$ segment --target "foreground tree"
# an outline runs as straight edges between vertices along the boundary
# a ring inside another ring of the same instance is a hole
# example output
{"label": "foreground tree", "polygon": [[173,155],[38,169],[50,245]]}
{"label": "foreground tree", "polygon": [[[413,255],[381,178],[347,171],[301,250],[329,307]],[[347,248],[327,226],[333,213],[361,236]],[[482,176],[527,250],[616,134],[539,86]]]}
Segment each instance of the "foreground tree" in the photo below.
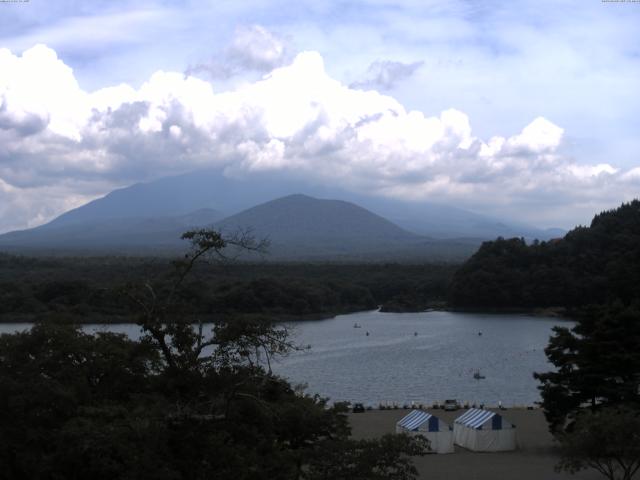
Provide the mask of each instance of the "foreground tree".
{"label": "foreground tree", "polygon": [[407,480],[415,478],[419,474],[408,455],[424,455],[425,450],[429,449],[429,442],[423,437],[410,437],[406,435],[398,435],[388,434],[377,440],[352,440],[326,441],[321,444],[319,450],[311,457],[305,473],[304,478],[309,480]]}
{"label": "foreground tree", "polygon": [[66,324],[37,324],[28,332],[0,337],[0,479],[210,479],[222,480],[352,478],[410,480],[417,474],[408,457],[427,453],[424,443],[400,436],[360,442],[350,439],[344,404],[328,405],[324,399],[303,393],[271,372],[271,357],[288,353],[293,347],[285,330],[259,318],[204,319],[193,316],[183,284],[198,262],[207,258],[226,260],[229,246],[258,251],[265,245],[244,234],[226,239],[213,230],[188,231],[183,237],[191,242],[192,250],[176,265],[169,282],[149,282],[126,290],[132,307],[138,310],[142,336],[139,342],[111,333],[88,334]]}
{"label": "foreground tree", "polygon": [[611,306],[593,308],[570,329],[565,327],[556,327],[545,352],[556,371],[533,374],[541,383],[542,406],[553,433],[561,433],[571,426],[579,412],[585,409],[596,411],[603,406],[628,405],[640,409],[640,397],[639,392],[640,374],[640,311],[634,306],[626,307],[620,304]]}
{"label": "foreground tree", "polygon": [[631,480],[640,468],[640,411],[634,409],[606,407],[596,412],[586,411],[579,414],[570,432],[559,435],[562,447],[562,460],[556,468],[559,471],[563,470],[574,473],[587,468],[593,468],[610,480]]}
{"label": "foreground tree", "polygon": [[[157,413],[164,408],[162,398],[154,394],[151,381],[159,374],[160,359],[156,351],[145,342],[134,342],[123,336],[110,333],[86,334],[75,327],[61,324],[37,324],[29,331],[0,337],[0,478],[14,479],[65,478],[82,478],[82,472],[93,478],[116,478],[127,470],[134,472],[139,468],[147,468],[151,473],[162,464],[146,463],[144,454],[136,461],[136,445],[145,444],[144,450],[156,447],[161,416]],[[79,473],[74,473],[76,464],[80,465]],[[164,457],[159,449],[158,458]]]}

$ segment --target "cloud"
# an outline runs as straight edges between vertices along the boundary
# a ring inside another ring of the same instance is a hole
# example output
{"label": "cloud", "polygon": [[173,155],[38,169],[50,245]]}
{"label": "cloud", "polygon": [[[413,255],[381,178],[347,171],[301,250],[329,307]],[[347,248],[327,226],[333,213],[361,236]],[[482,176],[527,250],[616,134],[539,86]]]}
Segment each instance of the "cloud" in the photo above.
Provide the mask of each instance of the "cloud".
{"label": "cloud", "polygon": [[[186,65],[200,63],[211,72],[199,71],[203,78],[214,80],[216,91],[257,79],[269,70],[243,70],[237,60],[227,62],[237,25],[260,25],[290,49],[290,57],[298,50],[320,50],[332,77],[348,84],[367,81],[367,68],[376,61],[425,62],[421,68],[391,89],[373,85],[363,87],[391,93],[408,109],[433,114],[453,107],[466,113],[472,119],[474,135],[487,139],[496,135],[511,136],[540,114],[566,129],[564,152],[592,164],[613,162],[628,169],[637,166],[640,147],[636,117],[640,107],[640,96],[635,94],[640,68],[637,51],[640,10],[630,3],[615,5],[584,1],[577,10],[571,1],[529,0],[501,4],[463,0],[329,2],[296,2],[247,0],[242,2],[222,2],[143,0],[133,7],[122,2],[102,0],[87,2],[61,0],[28,5],[6,5],[0,17],[0,44],[18,53],[41,41],[54,48],[66,64],[73,67],[76,80],[89,91],[123,82],[138,87],[157,70],[184,71]],[[293,58],[288,58],[278,66],[287,65]]]}
{"label": "cloud", "polygon": [[411,200],[428,200],[514,215],[521,211],[566,221],[574,204],[606,206],[633,196],[639,177],[636,169],[626,171],[609,164],[583,165],[562,154],[566,131],[543,117],[536,118],[514,135],[482,139],[474,135],[468,115],[452,108],[432,117],[404,107],[397,99],[376,91],[351,88],[329,76],[319,52],[300,52],[291,63],[277,68],[256,82],[244,84],[231,91],[216,92],[210,82],[178,72],[158,71],[138,88],[123,84],[90,92],[82,91],[71,69],[50,49],[40,44],[18,56],[0,49],[0,193],[4,205],[0,215],[0,230],[35,225],[117,186],[205,167],[216,167],[232,175],[248,175],[261,171],[289,172],[356,191]]}
{"label": "cloud", "polygon": [[34,227],[46,222],[54,216],[94,199],[96,195],[85,195],[79,193],[77,184],[62,182],[56,185],[33,188],[17,188],[0,179],[0,227],[2,231],[10,231]]}
{"label": "cloud", "polygon": [[269,71],[283,64],[286,57],[286,49],[283,40],[259,25],[252,25],[254,26],[238,28],[228,53],[229,57],[246,68],[261,71]]}
{"label": "cloud", "polygon": [[268,72],[287,63],[292,58],[285,40],[262,26],[258,25],[237,27],[230,44],[221,55],[213,58],[208,63],[200,63],[189,67],[186,71],[187,75],[204,72],[209,74],[213,78],[228,78],[246,72]]}
{"label": "cloud", "polygon": [[370,88],[386,90],[392,90],[397,84],[397,83],[412,76],[424,63],[423,61],[410,63],[406,63],[395,61],[385,60],[383,61],[376,61],[370,64],[364,79],[351,84],[351,88]]}

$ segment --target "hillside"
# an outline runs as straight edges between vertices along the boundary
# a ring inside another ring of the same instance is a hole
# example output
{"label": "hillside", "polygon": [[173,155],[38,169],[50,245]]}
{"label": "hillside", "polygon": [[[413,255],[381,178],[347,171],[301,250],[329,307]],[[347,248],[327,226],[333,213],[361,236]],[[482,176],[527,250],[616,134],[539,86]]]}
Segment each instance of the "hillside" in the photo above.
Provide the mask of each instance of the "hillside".
{"label": "hillside", "polygon": [[338,200],[321,200],[304,195],[296,194],[271,201],[246,210],[216,223],[215,227],[224,232],[232,232],[239,229],[251,228],[256,236],[269,238],[271,242],[270,253],[274,256],[303,257],[325,255],[352,255],[358,252],[391,251],[421,243],[424,239],[417,235],[406,231],[387,220],[363,208],[351,203]]}
{"label": "hillside", "polygon": [[222,214],[212,209],[201,209],[184,215],[157,217],[131,217],[115,218],[77,219],[71,222],[63,221],[55,221],[43,226],[28,230],[11,232],[0,236],[0,249],[11,251],[31,251],[36,250],[52,251],[63,250],[70,253],[81,251],[93,252],[100,251],[119,251],[126,252],[137,249],[172,249],[183,248],[184,244],[180,240],[180,234],[189,229],[211,224],[222,218]]}
{"label": "hillside", "polygon": [[476,247],[478,243],[433,240],[404,230],[388,220],[352,203],[339,200],[318,199],[299,194],[294,194],[253,207],[216,223],[215,228],[229,233],[250,228],[256,237],[270,239],[269,259],[306,260],[326,259],[337,260],[391,260],[460,259],[468,257]]}
{"label": "hillside", "polygon": [[613,210],[602,212],[594,217],[589,227],[578,227],[559,240],[528,244],[519,239],[501,239],[485,243],[456,273],[450,287],[450,303],[456,307],[508,308],[563,306],[568,308],[619,300],[627,304],[640,299],[640,200],[634,200]]}

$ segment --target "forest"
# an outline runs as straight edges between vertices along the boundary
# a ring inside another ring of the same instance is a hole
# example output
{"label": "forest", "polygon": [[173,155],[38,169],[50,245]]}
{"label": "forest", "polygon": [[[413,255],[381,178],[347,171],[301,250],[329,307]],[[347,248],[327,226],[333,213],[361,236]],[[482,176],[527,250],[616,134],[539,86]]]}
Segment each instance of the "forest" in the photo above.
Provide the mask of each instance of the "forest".
{"label": "forest", "polygon": [[564,238],[528,244],[522,239],[509,239],[499,238],[495,241],[485,242],[475,254],[456,271],[448,290],[449,304],[455,308],[476,308],[480,309],[560,307],[573,311],[590,304],[605,304],[618,301],[628,305],[640,300],[640,201],[636,200],[609,211],[605,211],[595,216],[589,226],[580,226],[569,232]]}
{"label": "forest", "polygon": [[[256,263],[227,262],[198,264],[179,293],[193,315],[263,315],[275,320],[326,318],[338,314],[377,308],[381,304],[385,310],[416,311],[445,300],[447,287],[457,266],[448,264],[405,265],[401,264]],[[133,321],[131,306],[126,299],[130,285],[145,282],[157,284],[167,283],[167,272],[171,272],[171,262],[165,258],[123,257],[70,257],[42,258],[0,255],[0,322],[31,321],[36,318],[63,316],[75,323],[109,323]]]}

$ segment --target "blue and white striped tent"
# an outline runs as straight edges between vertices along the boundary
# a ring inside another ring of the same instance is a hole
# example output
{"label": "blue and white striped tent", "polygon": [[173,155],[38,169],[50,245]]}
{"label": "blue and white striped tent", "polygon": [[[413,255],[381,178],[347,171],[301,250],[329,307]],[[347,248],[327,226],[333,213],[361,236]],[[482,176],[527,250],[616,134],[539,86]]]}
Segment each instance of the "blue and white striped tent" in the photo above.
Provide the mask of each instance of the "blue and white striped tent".
{"label": "blue and white striped tent", "polygon": [[473,451],[478,451],[489,452],[515,450],[517,445],[516,440],[516,431],[515,426],[508,422],[499,414],[490,410],[474,409],[470,409],[459,417],[454,422],[454,440],[456,444]]}
{"label": "blue and white striped tent", "polygon": [[411,435],[419,435],[423,436],[429,440],[431,452],[440,453],[452,453],[454,450],[452,428],[437,417],[427,412],[419,410],[413,410],[396,423],[396,433],[405,433]]}

